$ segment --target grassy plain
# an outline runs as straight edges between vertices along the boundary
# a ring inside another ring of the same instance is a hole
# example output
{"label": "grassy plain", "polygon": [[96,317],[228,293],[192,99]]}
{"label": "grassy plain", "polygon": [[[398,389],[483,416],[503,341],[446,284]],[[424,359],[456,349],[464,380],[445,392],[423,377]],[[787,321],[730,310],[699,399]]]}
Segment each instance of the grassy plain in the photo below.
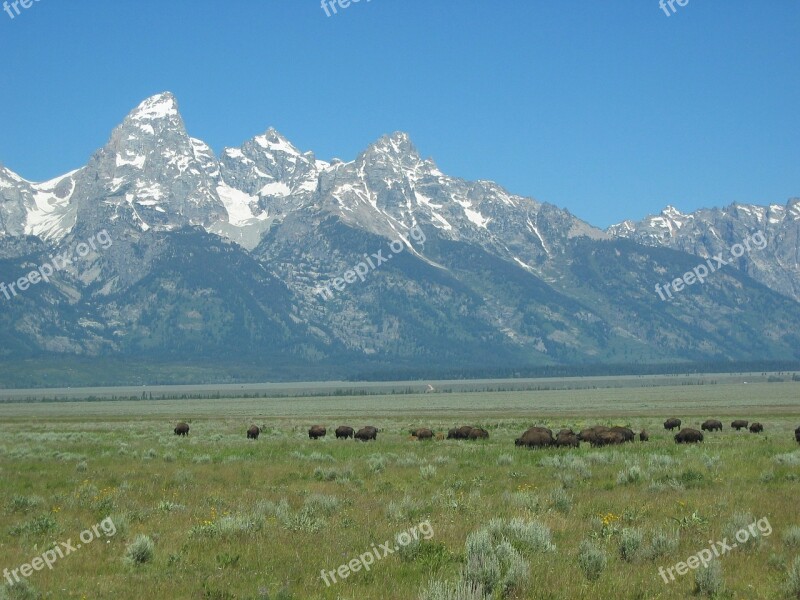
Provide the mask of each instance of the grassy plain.
{"label": "grassy plain", "polygon": [[[175,599],[324,599],[439,600],[436,582],[482,579],[494,586],[494,598],[531,599],[593,598],[684,599],[695,594],[697,570],[665,583],[659,573],[758,519],[768,519],[772,532],[719,558],[703,584],[722,598],[762,599],[789,598],[790,566],[800,554],[800,449],[792,433],[800,423],[800,382],[658,387],[275,399],[183,400],[0,404],[0,569],[15,569],[50,548],[110,516],[117,529],[28,577],[28,587],[2,588],[0,598]],[[532,424],[578,429],[596,423],[626,425],[651,432],[650,442],[603,448],[528,450],[516,448],[512,440]],[[320,577],[425,520],[434,535],[327,587]],[[705,418],[721,418],[726,428],[696,447],[677,446],[660,424],[672,415],[697,428]],[[460,424],[481,425],[491,433],[488,441],[412,441],[407,430],[425,425],[441,432]],[[340,424],[377,426],[381,430],[375,443],[335,440],[332,430]],[[765,425],[764,434],[736,433],[728,427],[733,418],[756,419]],[[126,550],[140,534],[153,541],[152,557],[140,542],[139,563],[124,560]],[[315,442],[306,437],[309,424],[328,425],[328,437]],[[245,440],[245,429],[254,422],[264,429],[259,441]],[[178,419],[191,423],[187,439],[171,435]]]}

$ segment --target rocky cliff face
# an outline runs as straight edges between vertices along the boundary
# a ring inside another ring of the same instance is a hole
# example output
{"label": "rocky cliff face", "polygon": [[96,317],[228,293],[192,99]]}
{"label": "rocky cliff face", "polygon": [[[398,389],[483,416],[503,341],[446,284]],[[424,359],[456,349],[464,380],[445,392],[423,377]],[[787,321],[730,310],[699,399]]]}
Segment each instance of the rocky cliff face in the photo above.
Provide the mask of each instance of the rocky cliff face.
{"label": "rocky cliff face", "polygon": [[[91,251],[23,294],[1,299],[0,327],[7,361],[46,355],[122,357],[175,362],[212,357],[306,367],[325,366],[329,372],[345,374],[369,368],[468,367],[488,365],[796,358],[800,349],[800,245],[798,241],[800,201],[766,207],[736,205],[684,215],[671,208],[639,223],[625,222],[602,231],[549,204],[511,194],[491,181],[470,182],[443,174],[432,160],[422,157],[404,132],[383,136],[351,162],[317,160],[312,152],[299,150],[273,129],[216,156],[205,143],[188,135],[173,95],[166,93],[147,99],[129,114],[84,167],[49,182],[32,183],[0,166],[0,280],[11,283],[58,252],[70,252],[102,230],[114,243]],[[765,232],[766,248],[743,255],[705,282],[664,303],[654,291],[654,285],[682,275],[702,258],[723,252],[755,231]]]}

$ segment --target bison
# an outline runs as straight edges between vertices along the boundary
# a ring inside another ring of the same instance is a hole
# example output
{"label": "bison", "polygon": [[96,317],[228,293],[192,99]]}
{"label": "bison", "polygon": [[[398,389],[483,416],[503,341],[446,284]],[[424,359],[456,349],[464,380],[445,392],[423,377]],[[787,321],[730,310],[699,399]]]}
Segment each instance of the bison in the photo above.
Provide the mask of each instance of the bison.
{"label": "bison", "polygon": [[681,428],[681,420],[676,418],[669,418],[664,423],[664,429],[671,431],[677,427],[680,432]]}
{"label": "bison", "polygon": [[559,447],[579,447],[580,441],[575,433],[570,429],[563,429],[558,432],[555,442],[555,445]]}
{"label": "bison", "polygon": [[259,436],[260,432],[260,428],[256,425],[252,425],[247,431],[247,439],[252,439],[257,440]]}
{"label": "bison", "polygon": [[712,419],[707,419],[701,426],[701,430],[706,431],[712,432],[716,430],[722,431],[723,427],[722,423],[718,420]]}
{"label": "bison", "polygon": [[411,432],[412,436],[416,437],[418,441],[432,440],[434,436],[433,430],[426,428],[419,428]]}
{"label": "bison", "polygon": [[447,436],[447,439],[469,439],[469,434],[473,428],[469,426],[462,426],[462,427],[450,429]]}
{"label": "bison", "polygon": [[622,436],[625,442],[632,442],[635,438],[635,434],[630,428],[618,426],[610,427],[610,431],[618,433]]}
{"label": "bison", "polygon": [[755,422],[750,425],[749,429],[751,433],[759,433],[763,432],[764,428],[762,424],[758,422]]}
{"label": "bison", "polygon": [[471,440],[484,439],[488,439],[489,435],[488,431],[482,428],[472,428],[467,438]]}
{"label": "bison", "polygon": [[795,437],[797,442],[800,443],[800,427],[798,427],[795,431]]}
{"label": "bison", "polygon": [[190,428],[188,424],[184,422],[180,422],[174,429],[175,435],[182,436],[187,436],[189,432]]}
{"label": "bison", "polygon": [[326,435],[327,431],[325,427],[320,425],[314,425],[309,429],[308,433],[309,439],[315,440]]}
{"label": "bison", "polygon": [[362,428],[354,435],[355,439],[365,442],[377,439],[377,428],[371,426],[367,426]]}
{"label": "bison", "polygon": [[600,447],[608,445],[619,445],[629,441],[623,432],[611,429],[599,432],[590,442],[593,447]]}
{"label": "bison", "polygon": [[608,431],[611,429],[602,425],[597,425],[592,427],[583,429],[577,436],[580,441],[589,442],[591,443],[596,437],[599,433]]}
{"label": "bison", "polygon": [[747,429],[749,424],[750,423],[746,420],[734,420],[731,424],[731,428],[732,428],[738,431],[742,429]]}
{"label": "bison", "polygon": [[642,430],[639,435],[640,441],[643,442],[648,442],[649,440],[649,436],[646,430]]}
{"label": "bison", "polygon": [[338,426],[335,431],[335,435],[337,439],[343,438],[345,439],[354,437],[354,428],[347,426]]}
{"label": "bison", "polygon": [[702,432],[688,427],[685,431],[684,429],[674,436],[676,443],[697,443],[703,441],[704,437]]}
{"label": "bison", "polygon": [[524,446],[529,448],[538,447],[547,447],[552,446],[555,442],[551,430],[541,427],[532,427],[527,430],[518,438],[514,441],[516,446]]}

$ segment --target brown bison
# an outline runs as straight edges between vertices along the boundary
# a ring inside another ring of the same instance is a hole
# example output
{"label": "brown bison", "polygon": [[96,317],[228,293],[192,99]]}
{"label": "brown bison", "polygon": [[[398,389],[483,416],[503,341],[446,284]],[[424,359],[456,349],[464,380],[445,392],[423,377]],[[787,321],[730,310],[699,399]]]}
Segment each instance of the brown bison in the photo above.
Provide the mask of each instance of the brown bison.
{"label": "brown bison", "polygon": [[591,443],[596,437],[599,433],[608,431],[611,429],[605,426],[597,425],[592,427],[583,429],[577,436],[580,441],[588,442]]}
{"label": "brown bison", "polygon": [[432,440],[434,436],[433,430],[426,428],[419,428],[411,432],[412,436],[416,437],[418,441]]}
{"label": "brown bison", "polygon": [[713,419],[709,419],[704,422],[701,426],[701,430],[706,431],[712,432],[716,430],[722,431],[723,427],[722,423],[718,420]]}
{"label": "brown bison", "polygon": [[347,426],[338,426],[335,431],[335,435],[337,439],[343,438],[345,439],[354,437],[354,428]]}
{"label": "brown bison", "polygon": [[527,430],[518,438],[514,441],[516,446],[524,446],[529,448],[540,447],[547,447],[552,446],[555,442],[550,429],[539,427],[532,427]]}
{"label": "brown bison", "polygon": [[649,440],[649,436],[646,430],[642,430],[639,435],[640,441],[643,442],[648,442]]}
{"label": "brown bison", "polygon": [[676,443],[697,443],[703,441],[704,437],[702,432],[688,427],[685,431],[684,429],[674,436]]}
{"label": "brown bison", "polygon": [[600,447],[610,445],[619,445],[629,441],[623,432],[610,429],[608,430],[597,433],[590,442],[593,447]]}
{"label": "brown bison", "polygon": [[259,436],[260,432],[260,428],[256,425],[252,425],[247,431],[247,439],[252,439],[257,440]]}
{"label": "brown bison", "polygon": [[489,439],[489,432],[482,428],[472,428],[467,438],[471,440],[484,439]]}
{"label": "brown bison", "polygon": [[448,431],[447,439],[469,439],[469,434],[473,428],[469,426],[464,426],[457,428],[453,428]]}
{"label": "brown bison", "polygon": [[610,431],[618,433],[623,437],[625,442],[632,442],[635,438],[635,434],[630,428],[618,426],[610,427]]}
{"label": "brown bison", "polygon": [[800,443],[800,427],[798,427],[795,431],[795,437],[797,442]]}
{"label": "brown bison", "polygon": [[558,447],[579,447],[580,441],[575,433],[570,429],[563,429],[558,432],[555,441],[555,445]]}
{"label": "brown bison", "polygon": [[678,428],[679,432],[681,429],[681,420],[676,418],[669,418],[664,423],[664,429],[671,431],[675,428]]}
{"label": "brown bison", "polygon": [[354,435],[355,439],[365,442],[372,440],[376,441],[377,437],[377,428],[371,426],[367,426],[362,428]]}
{"label": "brown bison", "polygon": [[174,429],[175,435],[182,436],[187,436],[189,432],[190,428],[188,424],[184,422],[180,422]]}
{"label": "brown bison", "polygon": [[749,429],[751,433],[759,433],[763,432],[764,428],[762,424],[758,422],[755,422],[750,425]]}
{"label": "brown bison", "polygon": [[731,428],[732,428],[738,431],[742,429],[747,429],[749,422],[746,420],[734,420],[731,424]]}
{"label": "brown bison", "polygon": [[321,437],[326,436],[327,431],[325,427],[320,425],[314,425],[309,429],[308,433],[309,439],[315,440]]}

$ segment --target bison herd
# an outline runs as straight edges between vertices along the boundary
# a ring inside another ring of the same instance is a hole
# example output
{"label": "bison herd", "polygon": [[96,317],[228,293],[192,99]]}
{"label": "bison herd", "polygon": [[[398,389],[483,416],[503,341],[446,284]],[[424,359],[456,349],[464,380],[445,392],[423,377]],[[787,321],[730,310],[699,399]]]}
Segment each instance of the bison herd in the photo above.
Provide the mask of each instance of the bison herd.
{"label": "bison herd", "polygon": [[[582,430],[577,434],[571,429],[562,429],[554,436],[551,429],[537,426],[531,427],[515,440],[515,445],[529,448],[550,447],[578,448],[581,442],[587,442],[593,447],[622,444],[634,441],[638,435],[628,427],[616,426],[610,427],[597,425]],[[720,431],[724,428],[720,420],[709,419],[702,423],[701,431],[691,428],[681,429],[682,421],[676,418],[669,418],[664,423],[664,429],[671,431],[677,428],[679,432],[673,436],[677,444],[702,442],[704,438],[703,431],[709,432]],[[372,426],[366,426],[356,431],[350,426],[338,426],[335,431],[336,439],[346,439],[351,438],[365,442],[377,440],[378,429]],[[479,427],[462,426],[449,429],[446,439],[463,440],[489,439],[488,430]],[[421,441],[427,441],[444,438],[442,434],[436,434],[431,428],[417,428],[410,431],[412,438]],[[731,424],[731,428],[736,430],[747,429],[754,434],[764,432],[764,426],[758,422],[749,423],[745,420],[734,420]],[[309,427],[308,433],[309,439],[315,440],[326,436],[327,430],[322,424]],[[190,428],[186,422],[179,422],[174,429],[175,436],[188,436]],[[257,440],[262,430],[257,426],[253,425],[246,430],[247,439]],[[644,429],[638,433],[639,442],[649,442],[649,434]],[[795,431],[795,439],[800,444],[800,426]]]}

